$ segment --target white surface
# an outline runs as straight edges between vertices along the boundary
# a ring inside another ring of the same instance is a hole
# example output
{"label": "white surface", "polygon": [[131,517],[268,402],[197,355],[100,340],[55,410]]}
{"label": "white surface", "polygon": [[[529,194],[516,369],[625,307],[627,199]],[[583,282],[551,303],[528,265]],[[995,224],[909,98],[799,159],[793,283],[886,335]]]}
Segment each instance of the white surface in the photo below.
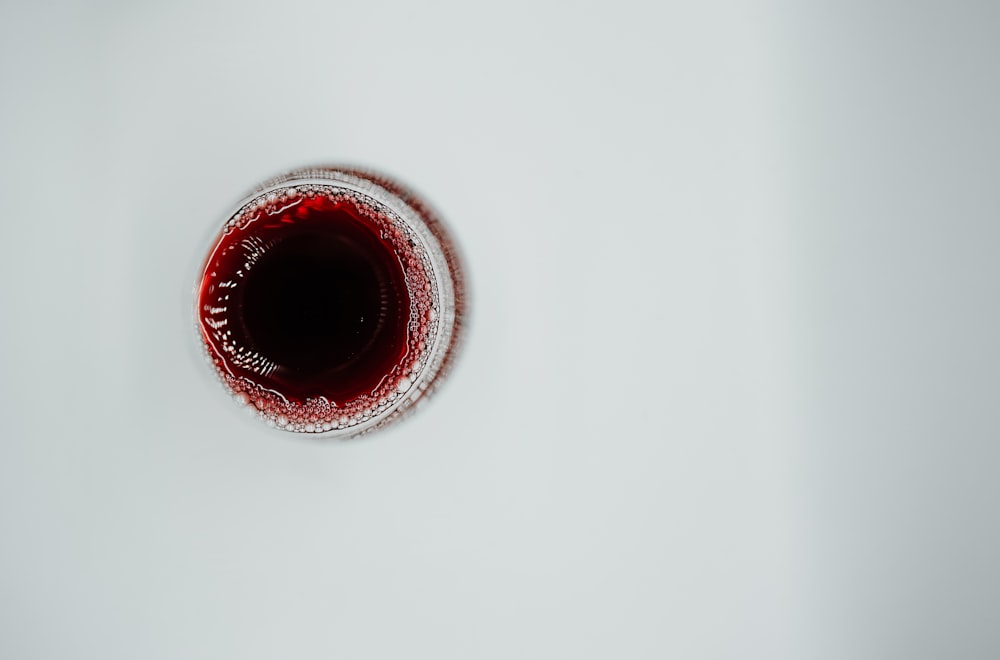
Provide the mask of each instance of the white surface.
{"label": "white surface", "polygon": [[[0,11],[0,205],[4,242],[0,271],[0,656],[7,658],[879,658],[995,658],[1000,654],[997,496],[1000,242],[998,12],[991,5],[837,3],[826,9],[795,3],[499,3],[106,3],[5,3]],[[319,161],[363,163],[402,177],[437,203],[464,246],[475,293],[474,325],[463,361],[435,402],[407,423],[363,442],[324,445],[275,435],[239,415],[191,355],[188,288],[193,264],[224,209],[250,185],[283,169]]]}

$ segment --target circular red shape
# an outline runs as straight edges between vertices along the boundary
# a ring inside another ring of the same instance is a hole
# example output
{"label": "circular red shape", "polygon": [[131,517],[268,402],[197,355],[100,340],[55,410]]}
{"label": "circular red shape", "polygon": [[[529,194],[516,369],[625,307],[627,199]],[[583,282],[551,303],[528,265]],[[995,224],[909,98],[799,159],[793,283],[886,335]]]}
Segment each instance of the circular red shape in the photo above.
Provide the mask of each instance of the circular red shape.
{"label": "circular red shape", "polygon": [[406,356],[410,298],[398,249],[406,249],[380,237],[380,228],[348,199],[335,202],[325,195],[296,197],[260,219],[224,236],[211,255],[199,295],[205,323],[227,331],[209,338],[214,353],[224,361],[229,372],[281,393],[288,399],[302,404],[310,397],[324,397],[334,403],[345,403],[372,392]]}
{"label": "circular red shape", "polygon": [[262,186],[242,203],[212,244],[197,286],[197,320],[205,349],[219,376],[234,396],[267,423],[290,431],[352,435],[394,420],[430,389],[451,364],[465,303],[456,253],[441,224],[413,194],[387,179],[353,171],[318,169],[294,172]]}

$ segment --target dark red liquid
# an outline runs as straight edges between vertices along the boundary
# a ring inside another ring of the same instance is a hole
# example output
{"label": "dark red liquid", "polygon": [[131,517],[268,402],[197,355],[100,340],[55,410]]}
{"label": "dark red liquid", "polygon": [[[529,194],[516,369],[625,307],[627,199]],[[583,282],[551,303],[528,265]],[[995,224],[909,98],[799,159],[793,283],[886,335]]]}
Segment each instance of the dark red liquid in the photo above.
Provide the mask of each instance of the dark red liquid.
{"label": "dark red liquid", "polygon": [[288,431],[348,437],[373,431],[415,410],[415,402],[430,395],[450,369],[461,335],[466,304],[458,254],[442,223],[421,199],[394,181],[370,172],[306,167],[261,185],[226,222],[205,259],[197,294],[198,329],[209,361],[228,392],[265,424]]}
{"label": "dark red liquid", "polygon": [[300,403],[321,396],[338,406],[374,392],[406,357],[411,308],[404,268],[397,250],[381,227],[349,200],[300,195],[259,212],[255,220],[234,227],[220,239],[208,261],[200,291],[200,307],[207,340],[223,371],[278,394],[287,401]]}

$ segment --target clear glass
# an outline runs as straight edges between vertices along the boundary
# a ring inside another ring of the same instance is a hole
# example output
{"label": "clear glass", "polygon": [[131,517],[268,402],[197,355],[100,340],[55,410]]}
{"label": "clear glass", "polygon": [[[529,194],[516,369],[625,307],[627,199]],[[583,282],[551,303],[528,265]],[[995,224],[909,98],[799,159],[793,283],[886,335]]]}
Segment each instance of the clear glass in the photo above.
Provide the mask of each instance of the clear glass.
{"label": "clear glass", "polygon": [[[210,368],[234,401],[262,422],[281,431],[318,437],[349,438],[372,432],[404,418],[437,389],[450,370],[461,343],[467,307],[466,289],[460,255],[450,232],[426,202],[402,184],[381,174],[358,168],[329,166],[297,169],[261,183],[241,198],[226,216],[220,231],[215,235],[198,272],[195,293],[195,321],[199,342]],[[350,401],[331,402],[322,396],[295,402],[228,368],[218,347],[223,333],[213,322],[201,294],[208,277],[216,275],[207,271],[213,255],[224,237],[299,200],[325,195],[332,199],[351,199],[364,208],[375,209],[392,230],[402,232],[422,265],[420,271],[425,277],[418,282],[405,277],[410,303],[407,339],[414,339],[413,355],[400,372],[386,375],[383,389]],[[421,306],[416,305],[418,292]]]}

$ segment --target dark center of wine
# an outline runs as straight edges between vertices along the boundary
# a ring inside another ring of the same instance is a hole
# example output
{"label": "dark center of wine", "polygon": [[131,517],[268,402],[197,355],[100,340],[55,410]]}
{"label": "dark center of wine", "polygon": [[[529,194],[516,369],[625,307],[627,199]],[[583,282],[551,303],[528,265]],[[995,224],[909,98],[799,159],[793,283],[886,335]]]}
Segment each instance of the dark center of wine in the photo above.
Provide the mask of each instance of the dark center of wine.
{"label": "dark center of wine", "polygon": [[386,319],[398,313],[399,299],[386,290],[391,278],[375,249],[348,236],[345,227],[337,227],[337,231],[314,231],[283,240],[268,250],[248,274],[242,296],[243,320],[249,342],[255,349],[283,368],[305,375],[349,368],[353,363],[370,359],[381,341],[385,343]]}

